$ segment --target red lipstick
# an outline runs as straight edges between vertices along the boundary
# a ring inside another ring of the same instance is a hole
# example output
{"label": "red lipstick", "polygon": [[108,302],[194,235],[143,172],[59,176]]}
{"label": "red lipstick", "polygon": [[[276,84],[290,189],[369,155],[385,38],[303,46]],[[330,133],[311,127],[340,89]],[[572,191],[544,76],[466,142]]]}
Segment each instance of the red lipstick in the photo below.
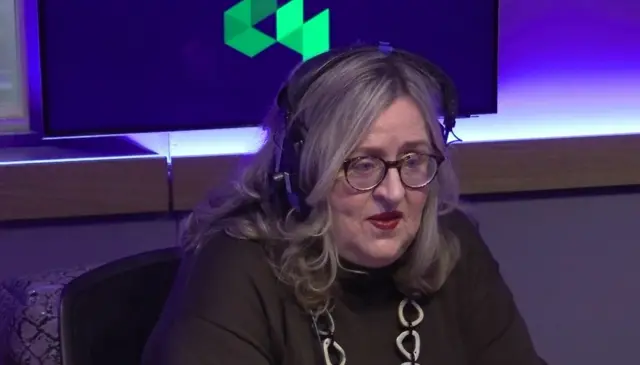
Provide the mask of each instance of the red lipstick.
{"label": "red lipstick", "polygon": [[368,217],[367,220],[374,226],[379,229],[384,230],[392,230],[396,228],[400,221],[404,217],[402,213],[398,211],[392,211],[390,212],[385,212]]}

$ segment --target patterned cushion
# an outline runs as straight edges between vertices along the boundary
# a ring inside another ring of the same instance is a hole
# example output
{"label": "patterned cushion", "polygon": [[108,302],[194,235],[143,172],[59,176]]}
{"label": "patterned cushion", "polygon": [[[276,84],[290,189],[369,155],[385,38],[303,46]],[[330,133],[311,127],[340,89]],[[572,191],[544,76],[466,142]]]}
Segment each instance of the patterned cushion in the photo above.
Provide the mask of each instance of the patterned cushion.
{"label": "patterned cushion", "polygon": [[72,280],[92,268],[90,267],[79,268],[53,271],[42,274],[7,280],[0,283],[0,364],[7,365],[61,365],[61,359],[58,329],[59,299],[63,287]]}

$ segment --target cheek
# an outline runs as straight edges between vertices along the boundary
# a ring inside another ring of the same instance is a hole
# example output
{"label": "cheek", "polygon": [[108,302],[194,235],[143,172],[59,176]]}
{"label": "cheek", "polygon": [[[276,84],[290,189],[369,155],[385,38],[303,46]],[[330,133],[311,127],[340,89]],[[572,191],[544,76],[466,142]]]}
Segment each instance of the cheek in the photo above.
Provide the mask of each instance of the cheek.
{"label": "cheek", "polygon": [[363,213],[367,200],[367,195],[360,193],[354,193],[345,188],[342,184],[338,183],[334,187],[329,198],[329,203],[332,213],[332,226],[334,226],[337,231],[351,231],[357,229],[361,222]]}

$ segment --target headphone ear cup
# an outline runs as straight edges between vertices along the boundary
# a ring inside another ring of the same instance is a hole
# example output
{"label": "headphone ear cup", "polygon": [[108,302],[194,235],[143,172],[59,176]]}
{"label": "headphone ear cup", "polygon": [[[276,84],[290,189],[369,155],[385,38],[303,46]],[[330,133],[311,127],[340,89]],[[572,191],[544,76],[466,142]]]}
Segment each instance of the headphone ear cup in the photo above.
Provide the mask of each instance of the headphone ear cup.
{"label": "headphone ear cup", "polygon": [[306,203],[304,193],[300,187],[300,176],[299,172],[300,166],[300,153],[302,149],[303,141],[303,134],[299,128],[299,122],[292,122],[286,124],[291,127],[286,131],[280,147],[279,165],[275,162],[276,170],[272,181],[275,186],[273,193],[274,203],[283,215],[287,215],[292,208],[298,220],[303,220],[310,214],[311,209]]}

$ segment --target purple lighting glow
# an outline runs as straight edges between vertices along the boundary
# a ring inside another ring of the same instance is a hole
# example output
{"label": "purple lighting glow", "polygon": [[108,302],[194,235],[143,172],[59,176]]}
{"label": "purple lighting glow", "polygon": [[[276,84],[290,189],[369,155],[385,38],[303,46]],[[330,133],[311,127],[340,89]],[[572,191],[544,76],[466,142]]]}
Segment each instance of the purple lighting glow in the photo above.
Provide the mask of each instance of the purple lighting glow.
{"label": "purple lighting glow", "polygon": [[[500,6],[499,73],[499,114],[459,120],[456,134],[466,142],[476,142],[632,134],[640,133],[640,2],[633,0],[567,0],[563,1],[549,0],[530,1],[524,0],[502,0]],[[197,132],[197,134],[172,134],[171,152],[173,156],[253,153],[260,145],[260,131],[255,128]]]}
{"label": "purple lighting glow", "polygon": [[464,141],[471,142],[607,135],[640,133],[640,37],[640,3],[631,0],[593,1],[568,0],[560,2],[549,0],[530,2],[519,0],[502,0],[501,9],[499,51],[499,111],[497,115],[482,116],[476,119],[459,121],[459,134]]}

